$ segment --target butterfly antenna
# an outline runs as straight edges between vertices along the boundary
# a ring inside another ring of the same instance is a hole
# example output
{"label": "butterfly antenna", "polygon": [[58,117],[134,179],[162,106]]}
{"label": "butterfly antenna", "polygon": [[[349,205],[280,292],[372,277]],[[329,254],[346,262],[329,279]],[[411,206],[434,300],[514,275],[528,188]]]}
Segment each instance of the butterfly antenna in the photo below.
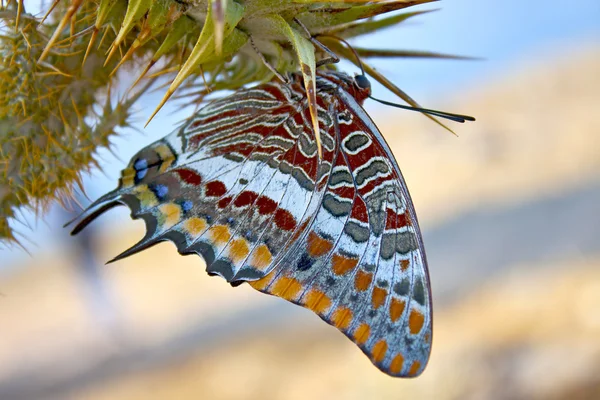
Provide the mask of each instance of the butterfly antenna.
{"label": "butterfly antenna", "polygon": [[324,34],[322,35],[316,35],[318,36],[325,37],[329,37],[333,39],[337,40],[345,45],[353,54],[361,70],[361,75],[365,76],[365,72],[362,61],[358,53],[349,42],[342,38],[338,36],[329,34]]}
{"label": "butterfly antenna", "polygon": [[279,79],[285,84],[288,85],[291,83],[279,72],[278,72],[276,68],[271,65],[264,55],[263,55],[255,44],[254,40],[253,39],[250,35],[249,40],[251,45],[253,49],[257,55],[261,60],[266,67]]}
{"label": "butterfly antenna", "polygon": [[[424,113],[462,123],[466,121],[475,121],[474,117],[463,115],[428,109],[403,105],[386,101],[369,96],[372,99],[383,104],[395,107]],[[366,76],[362,61],[358,53],[350,43],[344,39],[334,35],[324,34],[317,36],[329,37],[339,41],[345,45],[353,54],[361,70],[361,75]]]}
{"label": "butterfly antenna", "polygon": [[465,115],[450,113],[441,111],[409,106],[399,104],[379,99],[369,95],[369,98],[385,105],[391,106],[403,109],[415,111],[428,114],[439,117],[448,119],[456,122],[463,123],[466,121],[475,121],[475,117]]}

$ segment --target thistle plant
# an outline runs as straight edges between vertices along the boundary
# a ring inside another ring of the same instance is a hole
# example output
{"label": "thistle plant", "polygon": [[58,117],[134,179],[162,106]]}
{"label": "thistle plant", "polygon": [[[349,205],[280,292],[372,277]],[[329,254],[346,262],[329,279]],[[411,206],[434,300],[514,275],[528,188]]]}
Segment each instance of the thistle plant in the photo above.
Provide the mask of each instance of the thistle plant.
{"label": "thistle plant", "polygon": [[[364,1],[250,0],[54,0],[43,17],[28,15],[24,0],[7,0],[0,4],[0,165],[0,241],[17,242],[12,225],[19,209],[29,208],[42,213],[52,201],[66,202],[76,186],[82,189],[82,174],[100,166],[97,160],[98,148],[111,148],[111,137],[129,126],[133,105],[159,77],[167,82],[163,100],[157,106],[152,118],[176,91],[200,103],[208,94],[235,89],[291,72],[302,72],[307,92],[314,92],[315,72],[319,61],[335,55],[355,63],[360,62],[342,41],[397,25],[423,12],[396,11],[435,0]],[[354,48],[368,74],[414,107],[418,104],[364,61],[371,57],[454,57],[435,53],[381,49]],[[110,91],[117,83],[117,71],[127,66],[135,71],[136,78],[126,96],[116,98]],[[315,104],[309,104],[314,115]]]}

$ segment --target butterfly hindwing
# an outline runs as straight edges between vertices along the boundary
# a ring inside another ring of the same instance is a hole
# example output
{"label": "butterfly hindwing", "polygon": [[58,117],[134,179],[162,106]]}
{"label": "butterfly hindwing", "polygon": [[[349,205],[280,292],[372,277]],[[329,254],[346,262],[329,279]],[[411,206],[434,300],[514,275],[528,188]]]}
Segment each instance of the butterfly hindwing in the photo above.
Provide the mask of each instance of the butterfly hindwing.
{"label": "butterfly hindwing", "polygon": [[[430,354],[432,328],[430,286],[425,253],[415,211],[403,177],[392,153],[380,132],[361,106],[346,91],[340,91],[341,107],[351,113],[353,124],[339,124],[341,148],[346,155],[360,196],[366,200],[368,212],[370,235],[376,238],[379,248],[374,257],[366,255],[355,281],[355,289],[359,290],[364,281],[370,281],[370,302],[362,302],[364,331],[368,325],[370,335],[363,348],[375,364],[385,372],[397,376],[417,376],[425,367]],[[356,330],[353,339],[358,337]]]}
{"label": "butterfly hindwing", "polygon": [[261,291],[279,296],[310,309],[339,329],[358,345],[382,371],[395,376],[416,376],[424,369],[429,356],[431,337],[431,311],[425,258],[415,214],[401,175],[394,161],[390,161],[391,152],[370,120],[356,102],[346,103],[348,99],[338,98],[333,115],[338,115],[336,123],[336,153],[321,207],[315,219],[297,245],[271,274],[250,284]]}
{"label": "butterfly hindwing", "polygon": [[[232,96],[215,101],[200,111],[180,129],[139,152],[123,172],[119,187],[92,205],[80,218],[86,223],[107,204],[124,203],[131,208],[133,217],[145,219],[147,232],[142,240],[115,259],[123,258],[166,239],[174,242],[181,253],[198,253],[206,260],[208,273],[220,275],[231,282],[258,279],[271,269],[294,238],[300,235],[320,203],[323,187],[316,183],[327,167],[324,163],[319,167],[315,143],[311,138],[312,132],[310,115],[302,103],[303,88],[298,85],[290,88],[280,84],[265,84],[258,88],[239,91]],[[330,121],[323,120],[321,129],[331,152],[333,140],[328,132],[334,128]]]}

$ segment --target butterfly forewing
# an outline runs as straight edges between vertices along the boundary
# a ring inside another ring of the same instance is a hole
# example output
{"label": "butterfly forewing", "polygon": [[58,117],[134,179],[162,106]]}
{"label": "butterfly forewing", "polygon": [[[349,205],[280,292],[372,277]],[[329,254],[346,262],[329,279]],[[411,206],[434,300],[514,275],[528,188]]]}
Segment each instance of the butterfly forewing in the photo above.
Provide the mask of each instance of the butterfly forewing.
{"label": "butterfly forewing", "polygon": [[140,242],[117,258],[130,255],[163,240],[172,240],[181,254],[198,253],[205,259],[208,273],[222,276],[234,285],[247,281],[255,288],[311,309],[327,322],[337,327],[359,346],[382,371],[395,376],[415,376],[421,373],[428,360],[431,341],[431,304],[426,260],[415,212],[396,161],[380,133],[359,103],[366,97],[346,74],[322,71],[317,78],[317,103],[323,154],[319,159],[309,108],[300,75],[295,75],[291,85],[271,83],[240,91],[205,107],[172,134],[139,152],[123,172],[119,187],[93,204],[81,217],[83,226],[114,203],[124,203],[132,209],[132,217],[146,220],[147,234]]}

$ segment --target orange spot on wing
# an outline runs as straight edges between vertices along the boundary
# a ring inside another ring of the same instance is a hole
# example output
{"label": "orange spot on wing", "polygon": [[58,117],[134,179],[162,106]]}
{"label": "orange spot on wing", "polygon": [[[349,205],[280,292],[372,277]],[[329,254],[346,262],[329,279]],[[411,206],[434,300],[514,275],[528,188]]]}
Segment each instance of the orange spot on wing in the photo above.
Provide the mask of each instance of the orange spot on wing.
{"label": "orange spot on wing", "polygon": [[175,158],[172,152],[168,146],[164,145],[159,145],[154,149],[159,156],[161,160],[161,164],[160,167],[159,172],[165,172],[170,165],[171,165]]}
{"label": "orange spot on wing", "polygon": [[133,192],[140,202],[143,209],[144,208],[150,208],[156,206],[158,203],[157,199],[153,192],[149,190],[147,185],[143,184],[145,185],[140,185],[135,187]]}
{"label": "orange spot on wing", "polygon": [[171,227],[180,221],[181,215],[181,207],[174,203],[169,203],[161,205],[159,209],[161,213],[160,220],[163,229],[167,229]]}
{"label": "orange spot on wing", "polygon": [[381,363],[385,357],[387,350],[388,346],[386,341],[385,340],[381,340],[375,344],[371,352],[372,357],[374,362]]}
{"label": "orange spot on wing", "polygon": [[367,323],[363,323],[355,330],[354,335],[354,339],[356,343],[360,345],[365,343],[369,338],[370,334],[370,327]]}
{"label": "orange spot on wing", "polygon": [[125,188],[130,187],[134,185],[134,180],[133,176],[123,176],[121,179],[121,187]]}
{"label": "orange spot on wing", "polygon": [[322,238],[313,231],[311,231],[308,238],[307,243],[308,249],[308,253],[311,257],[316,258],[321,256],[330,252],[333,246],[332,242],[328,240]]}
{"label": "orange spot on wing", "polygon": [[350,324],[353,318],[353,314],[351,310],[345,307],[339,307],[334,313],[331,320],[336,327],[341,330],[346,329]]}
{"label": "orange spot on wing", "polygon": [[331,301],[327,295],[319,290],[313,289],[306,296],[304,303],[306,307],[312,310],[318,314],[322,314],[331,306]]}
{"label": "orange spot on wing", "polygon": [[255,281],[249,281],[248,284],[255,289],[260,291],[264,291],[269,285],[273,279],[275,275],[275,271],[273,271],[260,279]]}
{"label": "orange spot on wing", "polygon": [[425,343],[431,343],[431,336],[428,332],[426,335],[425,333],[424,339]]}
{"label": "orange spot on wing", "polygon": [[400,266],[402,271],[403,271],[407,270],[410,265],[410,261],[408,260],[401,260]]}
{"label": "orange spot on wing", "polygon": [[233,263],[237,263],[245,259],[249,252],[248,242],[244,238],[239,238],[234,240],[230,244],[229,257]]}
{"label": "orange spot on wing", "polygon": [[379,287],[375,287],[373,290],[371,302],[374,309],[378,308],[383,304],[388,293],[385,289]]}
{"label": "orange spot on wing", "polygon": [[276,280],[271,288],[270,292],[275,295],[283,298],[287,300],[294,300],[302,288],[302,284],[295,279],[283,276]]}
{"label": "orange spot on wing", "polygon": [[193,236],[196,237],[203,233],[207,227],[206,220],[201,218],[196,217],[192,217],[184,222],[184,229],[188,232]]}
{"label": "orange spot on wing", "polygon": [[136,171],[131,167],[127,167],[127,168],[123,170],[121,177],[121,186],[124,187],[129,187],[134,185],[134,176],[136,175]]}
{"label": "orange spot on wing", "polygon": [[416,376],[419,372],[421,365],[419,361],[414,361],[411,366],[408,372],[408,376]]}
{"label": "orange spot on wing", "polygon": [[228,226],[222,225],[215,225],[210,228],[209,232],[209,236],[212,241],[217,245],[224,245],[230,240],[231,236]]}
{"label": "orange spot on wing", "polygon": [[422,328],[424,323],[424,319],[425,319],[423,314],[414,309],[412,309],[410,313],[409,320],[409,325],[410,333],[412,334],[416,334],[420,332]]}
{"label": "orange spot on wing", "polygon": [[355,268],[358,263],[358,259],[346,257],[342,255],[338,254],[334,254],[332,258],[332,266],[333,272],[337,275],[342,275]]}
{"label": "orange spot on wing", "polygon": [[399,300],[397,299],[392,297],[392,299],[390,305],[390,317],[392,321],[392,322],[396,322],[402,315],[404,311],[406,304],[404,300]]}
{"label": "orange spot on wing", "polygon": [[397,375],[401,373],[403,366],[404,362],[404,358],[402,354],[398,353],[393,359],[390,365],[389,369],[391,373]]}
{"label": "orange spot on wing", "polygon": [[262,244],[256,248],[253,252],[251,257],[250,264],[257,269],[263,271],[269,266],[272,260],[272,255],[266,244]]}
{"label": "orange spot on wing", "polygon": [[372,273],[368,273],[361,270],[359,270],[355,278],[355,286],[358,291],[364,291],[368,289],[372,281],[373,275]]}

